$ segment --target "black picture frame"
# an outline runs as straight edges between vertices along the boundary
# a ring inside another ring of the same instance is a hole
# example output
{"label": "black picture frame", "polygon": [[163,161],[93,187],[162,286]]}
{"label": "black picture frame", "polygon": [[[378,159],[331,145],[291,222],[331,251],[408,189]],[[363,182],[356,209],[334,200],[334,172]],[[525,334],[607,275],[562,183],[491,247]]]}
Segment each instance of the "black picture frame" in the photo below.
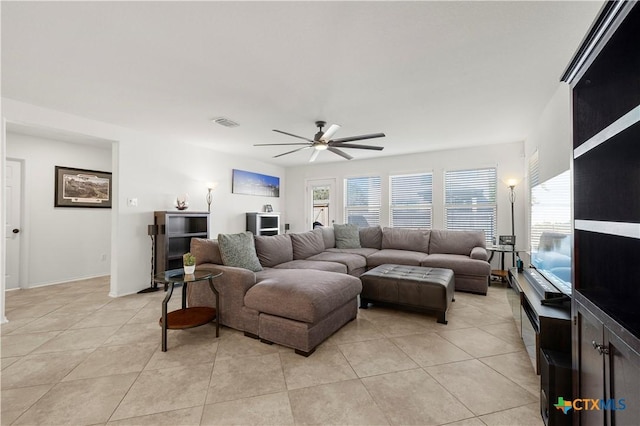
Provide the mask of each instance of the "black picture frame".
{"label": "black picture frame", "polygon": [[273,212],[273,208],[271,204],[266,204],[264,207],[264,211],[269,213]]}
{"label": "black picture frame", "polygon": [[515,235],[503,235],[499,236],[499,245],[510,245],[515,246],[515,242],[516,238]]}
{"label": "black picture frame", "polygon": [[108,172],[74,168],[61,166],[55,166],[55,190],[54,207],[108,208],[112,208],[112,173]]}

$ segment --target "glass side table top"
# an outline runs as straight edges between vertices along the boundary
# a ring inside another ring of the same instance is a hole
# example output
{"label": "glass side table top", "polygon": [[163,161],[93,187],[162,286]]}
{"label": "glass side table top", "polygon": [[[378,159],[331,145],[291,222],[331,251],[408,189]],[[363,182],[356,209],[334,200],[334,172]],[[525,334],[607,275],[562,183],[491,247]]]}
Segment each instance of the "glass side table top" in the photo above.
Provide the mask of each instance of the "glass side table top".
{"label": "glass side table top", "polygon": [[180,283],[200,281],[218,277],[222,275],[222,271],[201,270],[197,270],[192,274],[184,274],[184,269],[180,268],[162,272],[155,275],[154,279],[160,282],[173,283]]}
{"label": "glass side table top", "polygon": [[494,245],[492,246],[488,246],[487,245],[486,250],[496,252],[505,252],[510,253],[512,252],[517,253],[521,251],[523,251],[519,249],[514,247],[515,246],[505,245]]}

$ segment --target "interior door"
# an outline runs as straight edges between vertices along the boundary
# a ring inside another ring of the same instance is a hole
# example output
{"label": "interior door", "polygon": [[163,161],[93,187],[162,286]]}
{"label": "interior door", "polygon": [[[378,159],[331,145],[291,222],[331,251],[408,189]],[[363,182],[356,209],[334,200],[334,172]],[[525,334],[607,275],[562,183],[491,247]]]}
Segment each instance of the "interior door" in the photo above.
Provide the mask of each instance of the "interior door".
{"label": "interior door", "polygon": [[6,174],[5,178],[6,202],[6,255],[5,283],[6,289],[12,289],[19,288],[20,284],[20,251],[21,229],[21,198],[22,166],[21,162],[13,160],[6,160]]}
{"label": "interior door", "polygon": [[332,226],[335,221],[336,206],[335,201],[336,197],[335,190],[336,186],[335,179],[320,179],[316,180],[307,180],[307,224],[309,229],[313,228],[315,223],[324,226]]}

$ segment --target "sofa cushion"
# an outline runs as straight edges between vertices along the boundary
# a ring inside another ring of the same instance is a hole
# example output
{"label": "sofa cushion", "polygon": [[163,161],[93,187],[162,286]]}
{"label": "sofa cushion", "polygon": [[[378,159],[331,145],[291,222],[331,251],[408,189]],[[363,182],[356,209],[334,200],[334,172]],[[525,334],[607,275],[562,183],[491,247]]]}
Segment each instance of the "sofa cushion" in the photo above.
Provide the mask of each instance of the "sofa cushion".
{"label": "sofa cushion", "polygon": [[347,266],[342,263],[322,261],[318,261],[306,260],[299,259],[288,262],[283,263],[275,266],[274,269],[309,269],[333,272],[347,274]]}
{"label": "sofa cushion", "polygon": [[197,265],[208,263],[223,265],[223,263],[218,242],[216,239],[193,238],[192,237],[190,245],[190,252],[195,256]]}
{"label": "sofa cushion", "polygon": [[430,254],[436,253],[455,254],[470,256],[471,252],[474,247],[486,247],[485,236],[483,231],[465,231],[443,230],[432,230],[429,251]]}
{"label": "sofa cushion", "polygon": [[392,228],[384,227],[382,233],[382,249],[389,249],[404,250],[417,251],[425,253],[429,253],[429,246],[430,230],[416,230],[397,228]]}
{"label": "sofa cushion", "polygon": [[300,233],[295,233],[289,234],[292,240],[293,252],[293,259],[295,260],[304,259],[324,251],[324,241],[322,235],[322,231],[319,227],[311,231]]}
{"label": "sofa cushion", "polygon": [[366,248],[381,249],[382,245],[382,228],[379,226],[373,226],[371,227],[364,227],[359,229],[359,233],[360,243],[361,247]]}
{"label": "sofa cushion", "polygon": [[361,248],[360,242],[358,225],[351,224],[334,224],[335,243],[335,247],[341,249]]}
{"label": "sofa cushion", "polygon": [[454,271],[454,275],[462,275],[489,276],[491,272],[491,267],[489,263],[485,261],[472,259],[465,255],[453,254],[431,254],[421,262],[421,266],[424,266],[450,269]]}
{"label": "sofa cushion", "polygon": [[309,261],[320,261],[340,263],[347,267],[347,273],[353,275],[353,271],[363,272],[366,268],[366,258],[358,254],[340,253],[326,251],[305,259]]}
{"label": "sofa cushion", "polygon": [[269,236],[255,236],[255,246],[257,255],[261,265],[264,267],[270,267],[293,260],[293,251],[291,239],[289,234],[279,234],[281,235]]}
{"label": "sofa cushion", "polygon": [[306,271],[302,280],[299,272],[293,270],[271,269],[260,273],[257,277],[257,284],[247,291],[244,300],[246,306],[259,312],[309,323],[315,323],[324,318],[331,312],[353,299],[361,292],[362,286],[359,279],[345,274],[339,274],[323,271]]}
{"label": "sofa cushion", "polygon": [[331,227],[321,227],[317,229],[321,230],[324,243],[324,247],[325,249],[334,248],[336,243],[335,238],[334,229]]}
{"label": "sofa cushion", "polygon": [[341,249],[334,248],[325,250],[326,252],[341,253],[346,253],[357,254],[366,258],[367,257],[374,253],[378,252],[379,250],[377,249],[371,248],[367,248],[345,249]]}
{"label": "sofa cushion", "polygon": [[385,264],[394,264],[407,265],[420,266],[422,261],[430,256],[425,253],[407,250],[383,249],[367,257],[367,265],[369,268]]}
{"label": "sofa cushion", "polygon": [[224,265],[248,269],[255,272],[263,269],[256,254],[254,242],[254,237],[252,233],[247,231],[242,233],[234,234],[218,234],[218,241],[222,260]]}

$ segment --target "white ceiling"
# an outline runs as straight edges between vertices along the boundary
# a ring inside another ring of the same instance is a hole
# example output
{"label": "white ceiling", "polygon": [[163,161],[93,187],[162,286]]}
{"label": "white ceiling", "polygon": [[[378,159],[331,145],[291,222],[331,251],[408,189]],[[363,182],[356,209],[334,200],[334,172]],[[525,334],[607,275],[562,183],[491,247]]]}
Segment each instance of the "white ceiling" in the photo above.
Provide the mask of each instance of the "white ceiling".
{"label": "white ceiling", "polygon": [[[318,118],[343,126],[335,138],[384,131],[388,137],[363,143],[384,146],[384,151],[347,150],[355,159],[524,140],[558,86],[559,78],[600,8],[602,1],[464,2],[2,2],[2,96],[182,141],[267,160],[283,166],[306,163],[311,153],[307,150],[276,159],[270,157],[296,147],[254,147],[253,143],[283,143],[300,141],[271,131],[277,129],[312,138]],[[222,115],[241,124],[236,128],[225,128],[209,121]],[[316,161],[347,161],[324,151]]]}

